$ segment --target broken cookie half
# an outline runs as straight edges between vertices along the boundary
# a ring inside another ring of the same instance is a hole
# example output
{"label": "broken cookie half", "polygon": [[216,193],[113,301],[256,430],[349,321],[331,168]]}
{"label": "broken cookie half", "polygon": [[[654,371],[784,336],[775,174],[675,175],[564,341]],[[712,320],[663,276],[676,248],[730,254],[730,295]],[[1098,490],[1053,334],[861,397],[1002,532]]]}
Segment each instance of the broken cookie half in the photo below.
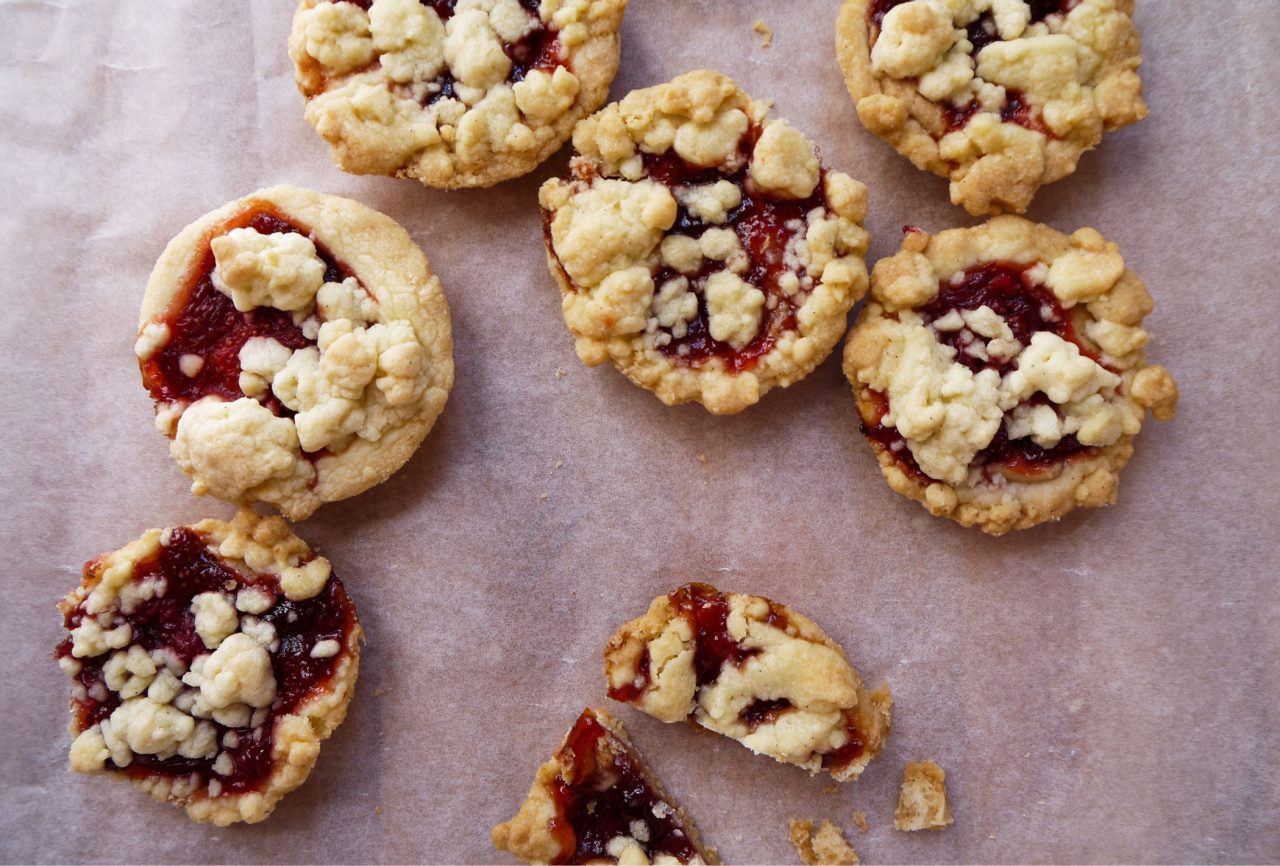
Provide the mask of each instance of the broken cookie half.
{"label": "broken cookie half", "polygon": [[882,747],[890,731],[891,698],[887,684],[869,692],[841,648],[812,621],[788,607],[759,596],[724,593],[707,584],[691,583],[653,601],[645,615],[622,626],[605,647],[605,664],[610,696],[668,723],[688,719],[710,730],[732,737],[755,752],[816,772],[825,771],[841,782],[856,778]]}
{"label": "broken cookie half", "polygon": [[570,864],[589,863],[658,864],[689,864],[718,863],[713,850],[703,847],[687,814],[664,791],[630,743],[620,722],[601,709],[585,709],[552,758],[540,767],[531,790],[516,816],[492,829],[492,844],[528,863]]}

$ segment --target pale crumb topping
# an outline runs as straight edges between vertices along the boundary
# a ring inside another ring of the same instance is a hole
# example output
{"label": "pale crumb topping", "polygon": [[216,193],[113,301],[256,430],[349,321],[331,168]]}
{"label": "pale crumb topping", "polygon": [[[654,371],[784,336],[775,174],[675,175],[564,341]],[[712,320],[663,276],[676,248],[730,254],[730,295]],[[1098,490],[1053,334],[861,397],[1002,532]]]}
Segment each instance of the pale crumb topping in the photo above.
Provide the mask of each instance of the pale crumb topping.
{"label": "pale crumb topping", "polygon": [[823,819],[815,833],[813,821],[792,818],[789,822],[789,831],[790,839],[802,863],[808,866],[830,866],[835,863],[844,866],[853,866],[860,863],[857,853],[847,841],[839,828],[828,820]]}
{"label": "pale crumb topping", "polygon": [[921,166],[951,179],[951,200],[976,215],[1025,210],[1038,187],[1073,172],[1080,155],[1098,144],[1104,131],[1117,129],[1147,116],[1137,69],[1140,62],[1138,35],[1130,17],[1131,5],[1108,0],[1079,0],[1039,9],[1037,21],[1027,0],[910,0],[887,9],[878,25],[867,16],[867,0],[848,0],[838,26],[841,61],[862,122]]}
{"label": "pale crumb topping", "polygon": [[[444,21],[433,7],[411,0],[374,0],[367,12],[353,3],[308,0],[296,14],[290,45],[299,87],[308,98],[306,117],[333,146],[341,167],[357,173],[403,173],[437,186],[483,185],[528,171],[565,136],[573,116],[596,107],[579,101],[586,75],[592,94],[605,89],[614,69],[590,48],[614,45],[626,0],[556,0],[542,3],[537,13],[526,10],[517,0],[460,0]],[[545,29],[545,56],[533,67],[518,74],[512,62],[513,50]],[[573,62],[586,52],[590,58],[586,73]]]}

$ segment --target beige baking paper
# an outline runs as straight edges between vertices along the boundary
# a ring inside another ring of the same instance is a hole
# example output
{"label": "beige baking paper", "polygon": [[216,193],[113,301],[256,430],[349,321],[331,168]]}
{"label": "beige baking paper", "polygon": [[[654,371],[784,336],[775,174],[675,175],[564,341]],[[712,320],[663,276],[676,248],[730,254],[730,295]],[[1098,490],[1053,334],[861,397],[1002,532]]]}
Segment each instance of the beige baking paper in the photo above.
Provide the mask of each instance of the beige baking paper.
{"label": "beige baking paper", "polygon": [[[1109,137],[1072,177],[1041,192],[1030,215],[1066,231],[1090,224],[1112,238],[1155,296],[1150,355],[1176,374],[1184,395],[1176,421],[1144,428],[1114,507],[996,540],[933,518],[882,482],[836,360],[735,418],[713,418],[697,406],[669,409],[609,368],[587,370],[576,360],[542,251],[535,190],[568,160],[563,152],[531,176],[490,190],[444,194],[404,181],[343,175],[307,123],[285,51],[290,2],[0,1],[0,431],[4,440],[0,559],[6,593],[0,643],[0,861],[511,862],[489,847],[489,827],[514,813],[535,774],[584,705],[605,704],[625,721],[646,758],[728,863],[795,862],[786,820],[833,818],[868,862],[1280,860],[1280,593],[1277,589],[1280,153],[1277,1],[1139,2],[1150,119]],[[233,513],[225,503],[193,498],[156,430],[132,352],[138,305],[150,267],[168,239],[207,209],[280,181],[355,197],[401,221],[432,258],[453,310],[458,382],[437,429],[405,469],[366,495],[324,508],[297,530],[331,559],[357,603],[369,638],[356,699],[309,781],[260,826],[208,828],[116,781],[66,772],[68,680],[50,658],[61,628],[53,603],[78,581],[81,562],[152,527]],[[682,725],[667,726],[605,700],[601,650],[609,633],[659,594],[690,578],[770,595],[816,617],[873,684],[888,679],[895,695],[894,735],[860,781],[839,788]],[[948,202],[945,181],[921,173],[859,126],[833,56],[834,0],[632,0],[614,96],[708,64],[730,75],[819,142],[825,162],[869,184],[873,260],[896,250],[904,223],[934,230],[973,222]],[[899,834],[891,821],[904,762],[930,757],[945,767],[956,825],[940,833]],[[768,49],[751,27],[760,18],[775,31]],[[870,831],[856,832],[853,810],[866,811]]]}

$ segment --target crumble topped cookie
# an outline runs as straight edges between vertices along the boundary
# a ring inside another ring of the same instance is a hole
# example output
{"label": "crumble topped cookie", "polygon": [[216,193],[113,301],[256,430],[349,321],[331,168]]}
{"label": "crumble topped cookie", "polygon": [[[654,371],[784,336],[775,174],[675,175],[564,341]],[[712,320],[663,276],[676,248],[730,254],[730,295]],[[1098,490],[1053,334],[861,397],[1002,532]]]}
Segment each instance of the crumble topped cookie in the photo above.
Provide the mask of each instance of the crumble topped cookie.
{"label": "crumble topped cookie", "polygon": [[823,819],[815,833],[813,821],[792,818],[789,822],[789,837],[803,864],[807,866],[827,866],[827,864],[839,864],[839,866],[857,866],[860,862],[857,853],[848,842],[839,828],[828,820]]}
{"label": "crumble topped cookie", "polygon": [[945,771],[932,760],[920,762],[908,762],[905,768],[894,824],[896,829],[903,831],[916,831],[926,829],[941,829],[954,823],[947,801],[945,789]]}
{"label": "crumble topped cookie", "polygon": [[601,709],[585,709],[553,757],[539,768],[534,784],[516,816],[492,829],[492,843],[528,863],[567,864],[594,863],[653,864],[687,864],[718,863],[713,851],[703,847],[687,813],[668,796],[631,745],[620,722]]}
{"label": "crumble topped cookie", "polygon": [[716,414],[733,414],[757,402],[768,389],[796,383],[824,360],[846,329],[846,313],[866,291],[866,187],[846,174],[822,169],[812,142],[784,120],[766,118],[767,105],[751,98],[719,72],[698,71],[629,95],[582,122],[575,131],[570,179],[549,179],[540,190],[549,266],[561,288],[563,313],[582,361],[591,367],[609,360],[635,383],[656,393],[668,405],[697,401]]}
{"label": "crumble topped cookie", "polygon": [[1147,116],[1137,69],[1141,61],[1138,33],[1132,19],[1134,0],[845,0],[837,24],[837,53],[862,123],[921,168],[950,179],[950,200],[976,216],[1025,211],[1038,188],[1073,173],[1081,155],[1100,143],[1104,131],[1118,130]]}
{"label": "crumble topped cookie", "polygon": [[59,604],[69,635],[55,651],[60,666],[72,679],[70,768],[76,772],[118,774],[160,801],[182,804],[193,820],[221,825],[265,820],[282,797],[302,784],[315,764],[321,745],[344,719],[357,677],[362,632],[354,606],[326,561],[290,532],[284,521],[241,510],[230,524],[210,519],[192,526],[150,530],[128,546],[85,563],[83,582]]}
{"label": "crumble topped cookie", "polygon": [[254,193],[199,218],[169,243],[150,276],[142,308],[136,348],[144,383],[156,403],[156,426],[171,439],[171,456],[193,481],[192,491],[239,503],[267,502],[294,521],[305,518],[323,503],[351,497],[385,480],[411,457],[442,411],[454,379],[449,307],[425,256],[395,221],[354,201],[283,185]]}
{"label": "crumble topped cookie", "polygon": [[890,729],[891,698],[887,683],[869,693],[841,648],[812,621],[788,607],[762,597],[721,592],[707,584],[691,583],[653,601],[645,615],[622,626],[610,639],[604,653],[610,698],[628,703],[663,722],[687,720],[735,739],[751,750],[814,772],[825,771],[841,782],[856,778],[883,746]]}
{"label": "crumble topped cookie", "polygon": [[996,535],[1058,518],[1077,506],[1094,507],[1114,503],[1121,470],[1128,460],[1148,407],[1159,421],[1173,417],[1179,392],[1166,368],[1146,364],[1143,349],[1149,337],[1140,325],[1153,306],[1144,284],[1127,268],[1116,246],[1088,227],[1069,236],[1019,217],[1003,216],[971,229],[953,229],[934,236],[909,228],[900,252],[877,263],[872,276],[872,301],[864,308],[845,347],[844,370],[853,387],[864,430],[892,489],[923,503],[932,513]]}
{"label": "crumble topped cookie", "polygon": [[288,44],[299,88],[307,100],[306,118],[331,146],[336,163],[347,172],[414,178],[429,186],[444,188],[483,187],[528,173],[562,146],[579,120],[603,104],[620,60],[620,31],[626,0],[301,0]]}

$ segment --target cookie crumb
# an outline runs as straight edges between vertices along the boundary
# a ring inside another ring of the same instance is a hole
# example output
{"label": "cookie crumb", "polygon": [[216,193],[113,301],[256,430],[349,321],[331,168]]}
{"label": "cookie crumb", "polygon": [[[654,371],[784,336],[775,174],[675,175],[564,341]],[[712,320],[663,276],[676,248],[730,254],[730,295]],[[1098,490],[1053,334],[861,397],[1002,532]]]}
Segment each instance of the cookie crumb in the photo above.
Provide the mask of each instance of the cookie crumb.
{"label": "cookie crumb", "polygon": [[375,697],[380,697],[386,693],[385,689],[379,687],[375,689],[374,694]]}
{"label": "cookie crumb", "polygon": [[904,770],[904,775],[894,822],[895,828],[902,831],[915,831],[925,829],[939,829],[955,823],[946,801],[945,784],[945,771],[931,759],[923,762],[908,762]]}
{"label": "cookie crumb", "polygon": [[558,470],[562,468],[564,464],[562,460],[557,460],[554,466],[554,470]]}
{"label": "cookie crumb", "polygon": [[849,844],[838,827],[827,820],[823,820],[815,834],[813,821],[794,819],[789,820],[789,831],[790,839],[802,862],[808,866],[833,864],[833,866],[852,866],[860,863],[857,853]]}
{"label": "cookie crumb", "polygon": [[699,453],[697,456],[697,460],[701,463],[706,464],[709,462],[707,456],[703,453]]}
{"label": "cookie crumb", "polygon": [[557,381],[562,379],[568,374],[563,367],[557,367],[555,373],[555,377]]}
{"label": "cookie crumb", "polygon": [[856,809],[853,813],[853,819],[860,832],[865,833],[868,831],[868,824],[865,812]]}
{"label": "cookie crumb", "polygon": [[832,794],[838,792],[840,786],[832,784],[823,788],[823,793]]}
{"label": "cookie crumb", "polygon": [[549,494],[546,492],[541,492],[538,497],[540,501],[544,501],[549,498]]}
{"label": "cookie crumb", "polygon": [[761,36],[760,45],[761,48],[767,48],[771,44],[773,37],[773,32],[769,25],[761,19],[757,19],[754,23],[752,29]]}
{"label": "cookie crumb", "polygon": [[375,816],[380,816],[382,813],[382,808],[379,804],[374,808],[373,812]]}

